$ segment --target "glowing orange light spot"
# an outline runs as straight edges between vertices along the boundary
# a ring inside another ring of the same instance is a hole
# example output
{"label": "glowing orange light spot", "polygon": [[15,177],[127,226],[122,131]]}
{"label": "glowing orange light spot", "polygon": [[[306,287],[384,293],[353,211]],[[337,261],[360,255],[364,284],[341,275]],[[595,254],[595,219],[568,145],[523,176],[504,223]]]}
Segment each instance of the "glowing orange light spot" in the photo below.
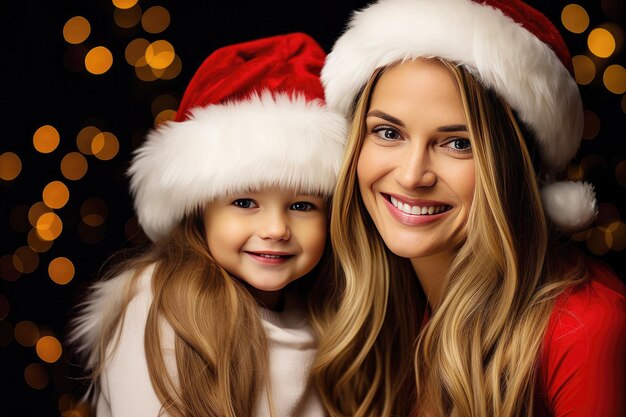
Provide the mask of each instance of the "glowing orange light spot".
{"label": "glowing orange light spot", "polygon": [[87,71],[95,75],[99,75],[103,74],[108,71],[111,67],[113,63],[113,57],[110,51],[106,47],[102,46],[98,46],[91,49],[87,54],[85,58],[85,66]]}
{"label": "glowing orange light spot", "polygon": [[43,389],[49,384],[49,379],[47,371],[45,367],[41,364],[37,363],[29,364],[25,369],[24,374],[24,378],[26,382],[31,388],[39,390]]}
{"label": "glowing orange light spot", "polygon": [[80,152],[86,155],[92,155],[91,148],[91,143],[93,139],[101,130],[94,126],[86,126],[79,132],[76,139],[76,143],[78,148]]}
{"label": "glowing orange light spot", "polygon": [[39,264],[39,255],[33,249],[28,246],[22,246],[15,251],[13,261],[14,259],[14,265],[17,270],[23,273],[31,273],[35,271]]}
{"label": "glowing orange light spot", "polygon": [[113,5],[118,8],[121,9],[128,9],[136,5],[138,1],[139,0],[112,0]]}
{"label": "glowing orange light spot", "polygon": [[27,238],[28,246],[35,251],[39,253],[43,253],[50,249],[53,242],[51,241],[41,239],[35,227],[28,232]]}
{"label": "glowing orange light spot", "polygon": [[81,16],[75,16],[66,22],[63,28],[63,36],[66,41],[71,44],[79,44],[85,41],[88,37],[91,31],[91,28],[88,20]]}
{"label": "glowing orange light spot", "polygon": [[39,329],[35,324],[30,321],[21,321],[15,326],[14,331],[15,340],[21,345],[26,347],[30,347],[34,346],[39,338]]}
{"label": "glowing orange light spot", "polygon": [[73,278],[75,273],[75,269],[73,264],[68,258],[62,257],[57,257],[51,261],[48,268],[48,272],[50,277],[52,281],[60,285],[64,285],[70,282]]}
{"label": "glowing orange light spot", "polygon": [[180,73],[182,69],[182,63],[179,57],[176,55],[173,60],[171,64],[166,68],[163,71],[159,76],[160,79],[166,80],[170,80],[176,78]]}
{"label": "glowing orange light spot", "polygon": [[170,15],[168,11],[163,7],[159,6],[153,6],[144,12],[144,14],[141,20],[142,26],[146,32],[154,34],[163,32],[170,24]]}
{"label": "glowing orange light spot", "polygon": [[86,174],[88,166],[87,160],[85,158],[81,153],[77,152],[71,152],[64,157],[61,162],[61,171],[64,177],[70,180],[79,180]]}
{"label": "glowing orange light spot", "polygon": [[145,58],[148,65],[154,69],[164,69],[170,65],[174,60],[175,54],[174,47],[168,42],[164,40],[159,40],[150,44],[146,49]]}
{"label": "glowing orange light spot", "polygon": [[62,352],[62,347],[59,341],[55,337],[51,336],[44,336],[38,340],[36,347],[36,351],[39,357],[44,361],[49,363],[53,363],[57,361],[61,356]]}
{"label": "glowing orange light spot", "polygon": [[601,58],[606,58],[610,56],[614,52],[616,47],[616,43],[614,38],[612,34],[607,30],[603,28],[596,28],[590,32],[587,42],[590,51],[595,55]]}
{"label": "glowing orange light spot", "polygon": [[59,209],[65,206],[69,199],[69,191],[67,187],[62,182],[58,181],[53,181],[46,186],[43,191],[42,196],[44,203],[49,207],[53,209]]}
{"label": "glowing orange light spot", "polygon": [[147,39],[139,38],[135,39],[128,44],[125,50],[125,58],[128,63],[133,66],[136,66],[138,61],[144,56],[147,48],[151,44]]}
{"label": "glowing orange light spot", "polygon": [[56,239],[61,234],[63,226],[61,219],[54,213],[45,213],[38,219],[36,227],[37,232],[42,239],[50,241]]}
{"label": "glowing orange light spot", "polygon": [[56,149],[60,142],[60,136],[57,130],[53,126],[49,125],[44,125],[35,132],[33,136],[33,142],[35,149],[41,153],[50,153]]}
{"label": "glowing orange light spot", "polygon": [[95,157],[101,160],[110,160],[116,156],[119,150],[119,144],[118,140],[115,135],[109,132],[101,132],[95,136],[92,142],[92,151]]}
{"label": "glowing orange light spot", "polygon": [[561,15],[561,20],[565,28],[570,31],[574,33],[580,33],[584,32],[587,28],[589,24],[589,16],[584,8],[577,4],[569,4],[563,8]]}
{"label": "glowing orange light spot", "polygon": [[31,206],[28,212],[28,218],[30,223],[33,227],[36,226],[39,217],[45,213],[51,212],[52,210],[42,202],[37,202]]}
{"label": "glowing orange light spot", "polygon": [[137,25],[140,21],[142,16],[142,8],[137,4],[132,7],[128,9],[122,9],[116,8],[114,11],[114,20],[117,26],[124,29],[128,29],[132,28]]}
{"label": "glowing orange light spot", "polygon": [[154,74],[152,69],[147,63],[144,55],[137,60],[135,67],[135,71],[136,75],[140,80],[149,82],[150,81],[154,81],[159,78]]}
{"label": "glowing orange light spot", "polygon": [[621,94],[626,92],[626,69],[620,65],[614,64],[606,68],[603,77],[603,81],[606,88],[610,91],[615,94]]}
{"label": "glowing orange light spot", "polygon": [[164,122],[174,120],[174,119],[176,115],[176,110],[167,109],[162,111],[156,116],[154,124],[156,126]]}
{"label": "glowing orange light spot", "polygon": [[6,152],[0,155],[0,179],[7,181],[10,181],[16,178],[20,173],[22,168],[22,164],[20,159],[18,155],[12,152]]}
{"label": "glowing orange light spot", "polygon": [[595,65],[592,60],[588,57],[584,55],[577,55],[572,58],[572,62],[574,69],[575,79],[578,85],[586,85],[592,82],[595,77],[596,73]]}

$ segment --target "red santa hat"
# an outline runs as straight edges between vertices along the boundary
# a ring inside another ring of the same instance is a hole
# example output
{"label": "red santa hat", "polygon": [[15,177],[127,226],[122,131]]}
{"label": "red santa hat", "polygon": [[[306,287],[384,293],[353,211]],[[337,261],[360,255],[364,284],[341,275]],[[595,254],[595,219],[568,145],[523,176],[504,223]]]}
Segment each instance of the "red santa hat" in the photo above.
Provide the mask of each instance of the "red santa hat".
{"label": "red santa hat", "polygon": [[483,85],[497,92],[511,107],[534,136],[543,162],[547,170],[546,185],[542,189],[545,210],[556,226],[565,231],[577,230],[592,222],[597,212],[593,187],[587,183],[569,182],[553,182],[556,175],[564,170],[577,151],[582,137],[583,113],[581,97],[572,73],[571,60],[566,46],[558,31],[544,15],[519,0],[380,0],[353,13],[344,33],[337,39],[322,71],[322,80],[325,87],[328,105],[348,116],[357,96],[372,74],[378,68],[408,59],[439,57],[462,65],[469,69]]}
{"label": "red santa hat", "polygon": [[313,38],[303,33],[291,33],[223,47],[209,55],[194,75],[185,92],[174,121],[164,123],[149,133],[145,142],[135,153],[129,170],[130,186],[139,223],[150,239],[155,241],[165,237],[183,217],[218,197],[268,186],[275,186],[328,196],[332,193],[343,154],[347,126],[343,115],[327,108],[324,102],[324,91],[319,76],[326,54]]}

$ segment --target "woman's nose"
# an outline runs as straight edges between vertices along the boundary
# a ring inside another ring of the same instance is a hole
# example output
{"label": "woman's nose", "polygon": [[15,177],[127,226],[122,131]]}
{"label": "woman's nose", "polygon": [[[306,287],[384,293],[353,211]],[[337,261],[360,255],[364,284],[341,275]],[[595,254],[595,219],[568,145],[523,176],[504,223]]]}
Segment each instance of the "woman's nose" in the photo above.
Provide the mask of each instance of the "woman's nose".
{"label": "woman's nose", "polygon": [[425,146],[416,141],[409,147],[399,162],[399,165],[396,171],[395,179],[399,185],[408,190],[420,187],[429,187],[434,185],[437,181],[437,177],[433,169],[431,158]]}

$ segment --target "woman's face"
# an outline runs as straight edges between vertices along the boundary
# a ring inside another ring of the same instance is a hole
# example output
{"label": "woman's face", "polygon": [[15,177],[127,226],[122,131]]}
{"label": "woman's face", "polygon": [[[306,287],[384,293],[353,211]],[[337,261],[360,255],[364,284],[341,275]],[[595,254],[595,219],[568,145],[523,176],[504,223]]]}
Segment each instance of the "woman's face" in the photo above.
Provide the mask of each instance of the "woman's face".
{"label": "woman's face", "polygon": [[434,60],[418,59],[393,66],[383,73],[373,91],[366,117],[366,132],[357,167],[358,182],[364,204],[385,243],[392,252],[399,256],[412,259],[438,255],[450,255],[465,240],[465,231],[475,186],[475,165],[464,111],[458,85],[450,72],[441,62]]}

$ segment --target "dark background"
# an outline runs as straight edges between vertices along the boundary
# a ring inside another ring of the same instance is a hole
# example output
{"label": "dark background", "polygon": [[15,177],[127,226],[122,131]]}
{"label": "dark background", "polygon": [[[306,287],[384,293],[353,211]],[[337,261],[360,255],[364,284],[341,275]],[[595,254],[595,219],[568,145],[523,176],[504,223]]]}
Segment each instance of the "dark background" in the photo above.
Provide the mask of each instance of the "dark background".
{"label": "dark background", "polygon": [[[328,53],[353,9],[363,7],[367,1],[266,2],[250,1],[138,1],[144,11],[155,5],[167,8],[172,21],[162,34],[145,33],[140,24],[127,30],[117,27],[113,17],[115,7],[109,0],[3,2],[2,11],[1,63],[3,131],[0,135],[0,155],[10,151],[18,155],[23,166],[19,175],[11,181],[0,180],[0,416],[51,416],[80,417],[90,413],[77,403],[78,384],[73,380],[80,373],[67,349],[55,363],[44,362],[34,346],[39,336],[52,336],[64,344],[70,312],[105,260],[117,250],[146,242],[134,221],[125,173],[132,150],[137,147],[146,131],[154,126],[153,99],[165,94],[176,100],[169,107],[174,110],[189,80],[204,58],[216,48],[260,37],[302,31],[314,36]],[[580,249],[609,263],[625,279],[621,260],[626,254],[626,227],[620,217],[626,213],[626,155],[624,94],[609,93],[602,83],[602,69],[611,64],[623,64],[624,0],[578,1],[589,13],[590,25],[581,35],[568,32],[561,23],[561,11],[570,1],[529,2],[547,15],[562,33],[573,55],[589,55],[595,62],[599,73],[591,83],[580,87],[588,114],[586,137],[569,171],[572,178],[584,178],[595,184],[601,214],[592,228],[573,237]],[[16,270],[10,261],[26,243],[31,226],[26,215],[30,206],[42,200],[43,187],[57,179],[69,188],[69,203],[54,212],[63,220],[63,231],[47,250],[35,253],[27,272]],[[173,45],[182,63],[182,72],[172,80],[141,81],[123,56],[128,43],[139,36],[151,41],[165,39]],[[77,151],[76,136],[88,124],[113,133],[119,141],[120,149],[114,158],[105,162],[87,154],[88,171],[80,180],[69,180],[63,177],[59,164],[67,153]],[[69,18],[81,15],[91,23],[91,34],[80,47],[84,52],[97,45],[106,46],[113,54],[113,67],[100,76],[72,66],[71,53],[81,53],[64,40],[62,30]],[[617,51],[607,59],[593,58],[587,47],[587,36],[593,28],[609,23],[617,24]],[[33,135],[39,127],[50,124],[60,132],[60,144],[52,153],[42,154],[33,147]],[[75,268],[75,277],[65,285],[55,284],[48,275],[48,263],[60,256],[70,258]],[[105,203],[104,222],[94,227],[86,224],[80,211],[84,201],[96,197]],[[32,334],[19,333],[27,321]]]}

